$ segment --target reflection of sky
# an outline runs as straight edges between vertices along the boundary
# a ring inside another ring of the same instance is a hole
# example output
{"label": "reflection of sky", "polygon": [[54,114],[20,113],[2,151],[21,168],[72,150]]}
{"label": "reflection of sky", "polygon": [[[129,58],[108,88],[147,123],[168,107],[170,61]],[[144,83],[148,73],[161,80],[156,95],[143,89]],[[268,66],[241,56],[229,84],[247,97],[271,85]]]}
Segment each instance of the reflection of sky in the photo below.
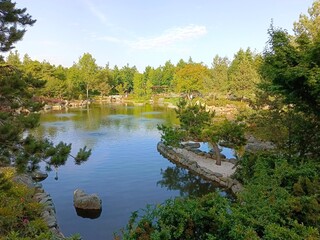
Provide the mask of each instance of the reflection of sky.
{"label": "reflection of sky", "polygon": [[[222,149],[221,153],[225,155],[227,159],[228,158],[234,158],[235,156],[235,152],[234,150],[230,148],[224,147],[219,146],[220,149]],[[199,149],[206,152],[209,152],[212,148],[211,144],[207,143],[200,143],[200,147]]]}

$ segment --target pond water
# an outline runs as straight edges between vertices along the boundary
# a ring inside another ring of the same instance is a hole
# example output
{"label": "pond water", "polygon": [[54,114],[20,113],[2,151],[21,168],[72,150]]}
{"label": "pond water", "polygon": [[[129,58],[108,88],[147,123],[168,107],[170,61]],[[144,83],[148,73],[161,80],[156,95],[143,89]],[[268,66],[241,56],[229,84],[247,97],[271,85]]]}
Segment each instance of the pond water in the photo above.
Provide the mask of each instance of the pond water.
{"label": "pond water", "polygon": [[[58,223],[62,232],[67,236],[78,233],[85,239],[113,239],[113,233],[125,227],[132,212],[144,208],[148,204],[161,204],[167,199],[179,196],[199,196],[216,190],[216,186],[171,163],[157,152],[156,146],[161,137],[156,124],[167,123],[177,123],[176,115],[173,110],[157,106],[146,105],[142,106],[118,105],[94,105],[87,109],[72,109],[42,114],[40,126],[32,133],[39,137],[46,137],[55,143],[62,141],[72,144],[72,155],[76,154],[77,150],[85,145],[92,150],[92,155],[88,161],[79,166],[74,164],[73,159],[69,159],[65,166],[60,167],[57,171],[50,172],[48,178],[42,182],[44,188],[52,197],[56,207]],[[94,219],[79,217],[73,205],[73,190],[80,188],[89,193],[96,193],[101,197],[103,209],[100,216]]]}

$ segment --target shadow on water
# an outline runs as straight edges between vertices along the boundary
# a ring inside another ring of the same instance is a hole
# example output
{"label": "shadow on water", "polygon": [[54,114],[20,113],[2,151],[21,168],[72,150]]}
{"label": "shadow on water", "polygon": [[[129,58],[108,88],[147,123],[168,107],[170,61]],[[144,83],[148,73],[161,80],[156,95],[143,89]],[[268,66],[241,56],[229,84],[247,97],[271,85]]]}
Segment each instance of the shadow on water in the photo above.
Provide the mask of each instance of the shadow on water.
{"label": "shadow on water", "polygon": [[95,210],[95,209],[88,210],[86,209],[75,208],[77,215],[83,218],[95,219],[99,218],[102,212],[102,209]]}
{"label": "shadow on water", "polygon": [[163,189],[164,187],[170,190],[178,190],[181,196],[185,197],[189,196],[198,197],[202,196],[211,192],[219,191],[222,196],[228,196],[229,194],[225,191],[220,188],[218,183],[216,183],[205,180],[199,176],[192,173],[186,169],[178,166],[170,167],[164,169],[166,170],[161,169],[162,180],[158,181],[156,185],[160,185]]}

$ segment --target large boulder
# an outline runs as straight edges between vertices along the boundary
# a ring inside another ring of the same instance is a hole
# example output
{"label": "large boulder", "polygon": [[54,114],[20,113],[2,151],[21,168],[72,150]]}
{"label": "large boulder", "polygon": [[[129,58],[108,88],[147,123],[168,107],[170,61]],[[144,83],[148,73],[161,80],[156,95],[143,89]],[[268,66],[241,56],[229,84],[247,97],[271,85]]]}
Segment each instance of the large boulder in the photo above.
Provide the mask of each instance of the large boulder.
{"label": "large boulder", "polygon": [[79,189],[76,189],[74,192],[74,204],[75,208],[81,209],[92,210],[98,210],[102,209],[102,202],[100,198],[99,198],[97,194],[86,194],[83,190]]}

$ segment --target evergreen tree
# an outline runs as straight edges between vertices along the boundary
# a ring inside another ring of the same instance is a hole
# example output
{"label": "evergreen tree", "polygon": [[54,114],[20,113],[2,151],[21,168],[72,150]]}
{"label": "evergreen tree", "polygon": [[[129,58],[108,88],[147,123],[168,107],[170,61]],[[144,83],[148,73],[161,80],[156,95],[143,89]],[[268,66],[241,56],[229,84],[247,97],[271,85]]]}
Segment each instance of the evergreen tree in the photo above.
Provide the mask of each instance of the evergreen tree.
{"label": "evergreen tree", "polygon": [[[30,135],[23,137],[23,133],[27,130],[36,127],[39,121],[39,114],[35,113],[41,109],[42,104],[36,101],[34,97],[37,90],[45,85],[46,81],[33,77],[34,72],[27,73],[23,70],[15,66],[18,61],[18,56],[11,55],[9,58],[9,63],[0,63],[0,100],[1,104],[0,109],[0,166],[7,165],[14,165],[17,169],[22,171],[29,170],[31,171],[39,167],[38,162],[45,161],[49,167],[53,165],[57,167],[64,164],[70,155],[71,145],[60,142],[57,146],[45,139],[36,139]],[[26,13],[26,9],[15,9],[15,4],[10,1],[0,1],[1,30],[0,35],[0,52],[4,52],[12,48],[12,44],[21,39],[26,30],[19,30],[18,26],[32,25],[35,21]],[[74,158],[77,164],[88,159],[91,153],[84,146]],[[32,63],[29,58],[25,55],[23,63]],[[41,66],[41,64],[37,62],[37,66]],[[44,71],[38,71],[39,74]],[[9,64],[10,62],[14,65]]]}
{"label": "evergreen tree", "polygon": [[241,99],[246,98],[250,99],[254,99],[257,86],[260,81],[260,76],[256,67],[254,60],[254,56],[250,49],[244,50],[240,49],[235,56],[230,66],[229,71],[229,92],[236,97]]}
{"label": "evergreen tree", "polygon": [[228,90],[228,74],[229,62],[228,58],[225,57],[223,58],[217,55],[216,55],[213,60],[211,71],[211,76],[210,81],[207,85],[210,89],[215,95],[219,95],[226,94]]}
{"label": "evergreen tree", "polygon": [[14,3],[10,0],[2,0],[0,3],[0,52],[5,52],[10,50],[13,48],[13,44],[22,39],[26,31],[26,26],[31,26],[37,21],[32,19],[32,17],[26,12],[26,8],[20,9],[16,7],[16,3]]}

